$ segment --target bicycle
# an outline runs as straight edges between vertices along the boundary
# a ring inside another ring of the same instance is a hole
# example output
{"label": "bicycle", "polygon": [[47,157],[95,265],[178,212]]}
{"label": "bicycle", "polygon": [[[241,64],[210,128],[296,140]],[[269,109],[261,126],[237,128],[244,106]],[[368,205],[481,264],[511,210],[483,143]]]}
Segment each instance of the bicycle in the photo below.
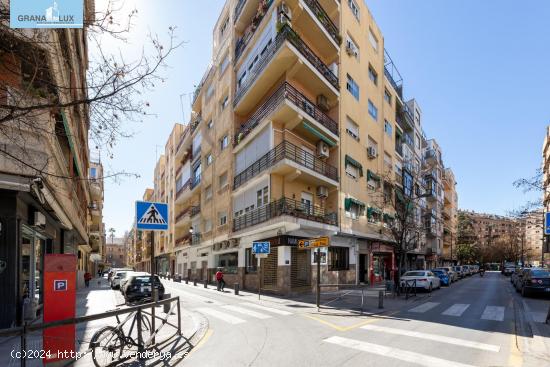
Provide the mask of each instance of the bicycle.
{"label": "bicycle", "polygon": [[[119,316],[116,314],[117,326],[106,326],[98,330],[92,337],[90,344],[90,348],[92,352],[92,359],[96,367],[103,367],[112,366],[132,357],[134,352],[146,349],[151,344],[153,332],[150,318],[146,315],[142,311],[136,311],[128,314],[125,319],[121,322]],[[124,326],[132,319],[128,332],[125,332]],[[150,302],[147,298],[135,303],[138,304]],[[145,337],[143,333],[149,333],[148,339],[143,342]],[[141,343],[139,335],[141,331]],[[133,335],[135,331],[138,335]]]}

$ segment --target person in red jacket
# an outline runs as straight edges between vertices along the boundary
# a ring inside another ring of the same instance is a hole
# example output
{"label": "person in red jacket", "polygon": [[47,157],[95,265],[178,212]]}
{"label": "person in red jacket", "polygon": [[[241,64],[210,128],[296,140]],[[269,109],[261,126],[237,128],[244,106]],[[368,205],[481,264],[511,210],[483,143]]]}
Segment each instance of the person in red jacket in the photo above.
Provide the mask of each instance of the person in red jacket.
{"label": "person in red jacket", "polygon": [[215,275],[217,282],[217,290],[222,292],[224,291],[225,283],[223,276],[222,268],[220,267],[216,273]]}
{"label": "person in red jacket", "polygon": [[89,287],[89,283],[92,278],[92,275],[88,272],[87,271],[84,275],[85,285],[87,287]]}

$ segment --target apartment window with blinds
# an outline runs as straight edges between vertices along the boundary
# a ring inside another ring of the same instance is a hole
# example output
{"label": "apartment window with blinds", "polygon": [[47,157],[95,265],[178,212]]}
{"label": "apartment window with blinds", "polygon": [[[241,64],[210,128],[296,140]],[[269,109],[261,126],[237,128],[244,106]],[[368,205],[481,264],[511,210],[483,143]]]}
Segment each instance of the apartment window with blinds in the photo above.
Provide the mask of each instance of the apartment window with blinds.
{"label": "apartment window with blinds", "polygon": [[221,105],[221,109],[223,110],[227,107],[228,103],[228,96],[225,96],[220,105]]}
{"label": "apartment window with blinds", "polygon": [[219,226],[221,226],[227,224],[227,213],[225,212],[219,212],[218,214],[219,222]]}
{"label": "apartment window with blinds", "polygon": [[226,54],[222,61],[220,65],[220,77],[223,75],[229,64],[229,54],[230,53]]}
{"label": "apartment window with blinds", "polygon": [[213,157],[211,153],[209,153],[208,155],[207,153],[206,160],[206,166],[210,166],[213,162]]}
{"label": "apartment window with blinds", "polygon": [[205,200],[210,200],[212,197],[212,187],[210,184],[209,186],[205,188]]}
{"label": "apartment window with blinds", "polygon": [[267,204],[268,204],[268,188],[267,186],[262,189],[257,191],[257,206],[258,208]]}
{"label": "apartment window with blinds", "polygon": [[391,123],[386,120],[385,121],[384,126],[384,130],[387,136],[388,135],[390,138],[392,135],[392,133],[393,129]]}
{"label": "apartment window with blinds", "polygon": [[225,172],[219,176],[219,187],[220,189],[224,188],[227,184],[227,172]]}
{"label": "apartment window with blinds", "polygon": [[354,1],[356,0],[348,0],[348,4],[351,11],[358,21],[359,19],[360,21],[360,12],[358,4]]}
{"label": "apartment window with blinds", "polygon": [[209,130],[213,128],[213,121],[212,119],[210,120],[209,121],[207,125],[207,127]]}
{"label": "apartment window with blinds", "polygon": [[390,93],[387,89],[385,89],[384,94],[384,99],[387,103],[391,105],[392,101],[392,97]]}
{"label": "apartment window with blinds", "polygon": [[220,28],[220,37],[223,37],[227,29],[228,29],[229,17],[227,17],[222,24]]}
{"label": "apartment window with blinds", "polygon": [[378,110],[377,108],[371,100],[368,100],[368,111],[372,118],[377,122]]}
{"label": "apartment window with blinds", "polygon": [[352,120],[348,117],[346,119],[346,132],[351,136],[358,141],[359,141],[359,126]]}
{"label": "apartment window with blinds", "polygon": [[359,87],[357,84],[349,74],[347,74],[347,82],[346,87],[349,92],[354,96],[356,100],[359,100]]}
{"label": "apartment window with blinds", "polygon": [[329,271],[349,270],[349,247],[343,247],[331,246],[328,248],[329,252]]}
{"label": "apartment window with blinds", "polygon": [[369,41],[374,50],[378,51],[378,40],[371,29],[369,27]]}
{"label": "apartment window with blinds", "polygon": [[227,135],[226,135],[221,138],[220,141],[220,149],[223,150],[229,145],[229,139]]}
{"label": "apartment window with blinds", "polygon": [[209,218],[208,220],[205,220],[204,224],[204,228],[206,233],[211,231],[212,229],[212,222]]}

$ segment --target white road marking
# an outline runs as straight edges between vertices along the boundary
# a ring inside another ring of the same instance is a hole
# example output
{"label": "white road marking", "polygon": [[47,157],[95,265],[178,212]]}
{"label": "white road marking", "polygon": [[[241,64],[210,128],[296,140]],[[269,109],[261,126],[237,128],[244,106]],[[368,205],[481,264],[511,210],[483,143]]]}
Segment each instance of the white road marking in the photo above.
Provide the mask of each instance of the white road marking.
{"label": "white road marking", "polygon": [[179,293],[185,296],[185,300],[194,301],[198,301],[208,303],[214,305],[223,305],[224,303],[215,300],[210,298],[201,296],[194,293],[185,291],[178,288],[168,286],[164,286],[170,289],[177,293]]}
{"label": "white road marking", "polygon": [[222,306],[222,308],[250,316],[260,319],[267,319],[272,317],[269,315],[264,314],[241,307],[233,305],[224,305],[226,306]]}
{"label": "white road marking", "polygon": [[504,317],[504,315],[505,307],[497,306],[487,306],[481,316],[481,319],[499,321],[503,321]]}
{"label": "white road marking", "polygon": [[439,335],[406,330],[385,327],[374,325],[364,325],[360,329],[382,332],[396,335],[400,335],[423,339],[471,348],[494,352],[499,352],[501,346],[482,343],[461,339]]}
{"label": "white road marking", "polygon": [[443,315],[460,317],[466,310],[470,305],[471,304],[455,304],[449,308],[442,313]]}
{"label": "white road marking", "polygon": [[439,367],[443,366],[448,367],[474,367],[474,366],[430,356],[424,354],[403,350],[396,348],[345,338],[337,336],[333,336],[324,340],[324,342],[330,343],[376,355],[416,364],[428,367]]}
{"label": "white road marking", "polygon": [[223,312],[219,311],[218,310],[206,307],[201,307],[203,308],[197,308],[196,310],[203,313],[221,320],[228,323],[233,324],[238,324],[246,322],[245,320],[239,318]]}
{"label": "white road marking", "polygon": [[274,308],[264,306],[252,303],[241,303],[241,305],[249,307],[253,307],[264,311],[273,313],[285,316],[292,315],[292,313],[290,312]]}
{"label": "white road marking", "polygon": [[420,305],[416,307],[409,310],[409,312],[422,313],[424,313],[429,310],[439,305],[439,303],[433,302],[427,302],[425,303]]}
{"label": "white road marking", "polygon": [[529,312],[528,312],[534,322],[543,323],[545,323],[546,318],[547,314],[543,312],[537,312],[531,311]]}

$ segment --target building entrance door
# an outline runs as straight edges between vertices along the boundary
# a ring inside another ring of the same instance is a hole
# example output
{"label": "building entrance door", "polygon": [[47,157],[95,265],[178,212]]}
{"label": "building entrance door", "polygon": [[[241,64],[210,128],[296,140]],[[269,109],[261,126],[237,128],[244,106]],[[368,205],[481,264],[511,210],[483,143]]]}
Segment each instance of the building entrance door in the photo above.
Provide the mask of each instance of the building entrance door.
{"label": "building entrance door", "polygon": [[358,268],[359,282],[362,283],[368,283],[368,263],[369,265],[368,259],[368,255],[366,254],[359,254],[359,270]]}
{"label": "building entrance door", "polygon": [[306,287],[309,289],[311,286],[311,265],[310,256],[311,258],[310,250],[302,250],[292,247],[291,250],[291,288],[299,288]]}
{"label": "building entrance door", "polygon": [[20,281],[20,288],[21,302],[24,307],[24,313],[23,318],[35,319],[36,315],[36,310],[43,302],[43,264],[45,245],[45,237],[35,231],[27,226],[22,226],[22,233],[21,256],[21,264],[19,277]]}
{"label": "building entrance door", "polygon": [[302,192],[301,195],[301,201],[303,208],[304,213],[308,214],[309,215],[313,214],[313,197],[311,193],[306,192]]}

